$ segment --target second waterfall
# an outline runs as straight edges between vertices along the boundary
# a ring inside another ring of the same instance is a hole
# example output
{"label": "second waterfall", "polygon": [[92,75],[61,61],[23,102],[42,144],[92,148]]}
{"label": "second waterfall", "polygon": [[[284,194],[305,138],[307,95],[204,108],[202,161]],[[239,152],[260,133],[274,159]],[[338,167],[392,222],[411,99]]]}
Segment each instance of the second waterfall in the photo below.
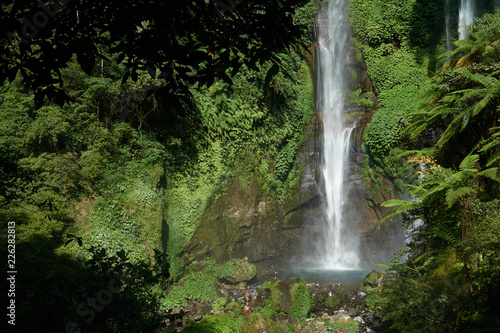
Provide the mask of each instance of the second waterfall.
{"label": "second waterfall", "polygon": [[346,0],[331,0],[321,5],[318,18],[319,30],[317,45],[318,68],[317,97],[317,108],[322,116],[324,130],[322,172],[324,183],[323,195],[326,205],[323,239],[320,243],[320,258],[318,264],[321,268],[335,270],[356,269],[359,262],[357,252],[358,244],[348,231],[349,222],[344,211],[348,193],[345,179],[348,174],[348,167],[349,139],[352,128],[346,127],[343,120],[344,106],[346,91],[346,80],[349,50],[349,24]]}

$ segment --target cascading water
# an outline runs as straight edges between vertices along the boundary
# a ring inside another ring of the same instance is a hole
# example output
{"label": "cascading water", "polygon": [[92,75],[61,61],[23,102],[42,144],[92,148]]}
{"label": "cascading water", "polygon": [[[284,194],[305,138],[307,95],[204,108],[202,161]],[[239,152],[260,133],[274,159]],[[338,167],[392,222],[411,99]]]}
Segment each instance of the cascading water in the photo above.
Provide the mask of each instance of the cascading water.
{"label": "cascading water", "polygon": [[459,35],[459,40],[467,39],[468,35],[467,32],[466,27],[474,23],[474,0],[460,0],[459,17],[459,29],[458,27]]}
{"label": "cascading water", "polygon": [[348,195],[348,188],[344,181],[348,167],[348,159],[349,139],[352,128],[347,128],[343,122],[344,102],[346,90],[345,76],[348,61],[349,39],[349,23],[347,15],[346,0],[329,0],[327,4],[320,6],[319,18],[318,59],[319,64],[318,77],[318,109],[322,112],[324,129],[324,153],[322,171],[324,182],[324,196],[326,203],[326,220],[324,234],[323,250],[321,248],[319,266],[325,269],[335,270],[356,269],[359,262],[357,251],[358,244],[349,234],[346,229],[348,222],[343,214],[344,204]]}

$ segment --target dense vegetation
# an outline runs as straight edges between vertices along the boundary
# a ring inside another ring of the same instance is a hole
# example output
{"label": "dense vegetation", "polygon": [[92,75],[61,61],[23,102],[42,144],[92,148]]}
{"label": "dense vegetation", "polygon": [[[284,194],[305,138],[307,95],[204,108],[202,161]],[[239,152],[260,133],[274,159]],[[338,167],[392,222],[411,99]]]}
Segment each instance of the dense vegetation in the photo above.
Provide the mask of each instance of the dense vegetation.
{"label": "dense vegetation", "polygon": [[[0,21],[8,36],[0,41],[0,214],[2,239],[7,239],[9,222],[15,222],[16,248],[16,329],[28,332],[143,332],[155,330],[170,309],[187,305],[194,300],[213,301],[213,309],[226,311],[185,327],[186,332],[239,332],[249,323],[292,332],[294,327],[272,322],[271,317],[284,314],[305,322],[314,304],[303,279],[267,282],[271,298],[256,312],[244,318],[241,303],[229,303],[215,292],[220,280],[243,281],[255,275],[254,267],[236,259],[221,264],[209,259],[177,261],[185,243],[191,239],[208,204],[218,200],[228,184],[236,182],[245,190],[255,179],[266,199],[280,206],[286,203],[304,168],[294,163],[314,106],[311,76],[303,55],[310,43],[310,28],[316,5],[311,1],[232,1],[230,6],[218,1],[201,0],[188,2],[176,1],[65,1],[65,5],[48,4],[48,12],[33,2],[18,1],[2,4]],[[351,101],[373,107],[372,94],[377,95],[377,110],[363,137],[367,157],[362,174],[376,192],[382,185],[381,175],[393,181],[397,191],[411,194],[413,201],[393,200],[379,204],[398,207],[384,218],[401,213],[413,236],[408,250],[397,255],[380,285],[369,291],[368,306],[383,317],[388,332],[471,332],[480,328],[487,333],[499,327],[500,237],[500,165],[498,115],[500,108],[500,12],[493,13],[493,1],[483,1],[476,7],[483,16],[469,30],[470,39],[455,42],[452,52],[445,53],[444,27],[445,11],[457,13],[458,0],[351,0],[351,19],[375,92],[353,91]],[[324,303],[333,308],[341,301],[331,295]],[[346,332],[356,332],[357,322],[345,323]],[[449,20],[456,26],[456,13]]]}
{"label": "dense vegetation", "polygon": [[[215,200],[229,182],[239,178],[241,183],[256,171],[263,190],[271,200],[284,203],[291,185],[296,183],[301,171],[294,163],[296,152],[304,139],[303,131],[313,111],[313,88],[303,46],[308,44],[315,5],[309,1],[243,2],[220,8],[220,2],[195,1],[186,6],[181,2],[121,2],[101,4],[75,1],[53,9],[58,13],[25,44],[22,39],[22,17],[41,10],[26,3],[1,4],[3,31],[17,31],[13,38],[2,39],[2,81],[0,106],[1,206],[2,235],[9,234],[7,222],[14,221],[16,226],[16,325],[18,330],[44,332],[62,331],[117,332],[150,331],[160,323],[159,310],[165,312],[189,299],[215,299],[214,282],[236,272],[230,266],[216,266],[211,261],[205,270],[194,264],[181,268],[175,259],[194,232],[207,203]],[[176,286],[167,298],[167,288],[177,281],[186,288],[179,299]],[[188,271],[197,266],[200,272]]]}
{"label": "dense vegetation", "polygon": [[[385,175],[401,185],[405,181],[405,188],[412,197],[411,201],[391,200],[382,204],[388,207],[397,206],[386,218],[401,213],[408,228],[412,230],[410,245],[405,254],[400,252],[388,267],[392,273],[386,277],[385,286],[369,297],[367,303],[382,315],[387,324],[387,331],[402,332],[469,332],[480,330],[491,332],[500,325],[498,285],[500,278],[499,262],[500,224],[498,130],[497,121],[500,109],[500,12],[485,14],[468,28],[469,39],[454,42],[454,49],[446,54],[442,30],[444,1],[408,1],[402,4],[397,1],[381,1],[360,0],[351,2],[351,12],[354,28],[362,43],[369,71],[378,99],[379,108],[365,134],[366,149],[369,154],[371,167],[364,173],[372,176]],[[483,2],[482,12],[491,11],[492,3]]]}

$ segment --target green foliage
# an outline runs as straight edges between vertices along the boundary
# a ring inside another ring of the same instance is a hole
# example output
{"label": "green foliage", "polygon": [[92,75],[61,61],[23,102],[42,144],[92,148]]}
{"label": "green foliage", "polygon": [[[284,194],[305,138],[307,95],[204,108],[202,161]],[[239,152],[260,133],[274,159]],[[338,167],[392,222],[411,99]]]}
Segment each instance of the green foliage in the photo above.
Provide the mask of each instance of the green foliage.
{"label": "green foliage", "polygon": [[199,298],[203,301],[210,301],[214,300],[216,295],[215,290],[217,279],[212,275],[202,272],[196,272],[187,275],[183,278],[175,285],[162,302],[162,308],[167,310],[179,307],[186,307],[188,304],[188,300],[193,300]]}
{"label": "green foliage", "polygon": [[338,329],[343,329],[345,333],[355,333],[358,331],[359,323],[356,321],[352,319],[348,319],[347,321],[338,321],[334,323],[325,323],[325,325],[331,332],[335,329],[340,330]]}
{"label": "green foliage", "polygon": [[271,288],[275,281],[275,279],[271,278],[266,280],[261,284],[261,288],[262,290],[266,289]]}
{"label": "green foliage", "polygon": [[[214,307],[224,307],[228,300],[224,298],[216,298],[216,288],[219,279],[225,279],[233,277],[239,273],[242,269],[248,274],[247,267],[255,274],[255,266],[247,263],[244,267],[240,267],[242,260],[234,259],[221,265],[217,265],[214,261],[209,259],[201,262],[193,262],[191,266],[187,268],[188,273],[175,284],[162,301],[162,308],[168,310],[179,307],[187,306],[188,302],[195,299],[199,299],[202,301],[214,301]],[[228,310],[232,305],[227,305]]]}
{"label": "green foliage", "polygon": [[216,298],[212,306],[213,310],[217,311],[221,311],[225,309],[225,308],[228,303],[228,299],[225,297],[219,297],[217,298]]}
{"label": "green foliage", "polygon": [[297,279],[279,280],[274,282],[271,287],[271,301],[265,306],[268,308],[263,310],[266,315],[278,312],[289,314],[296,318],[306,318],[312,310],[314,306],[314,300],[308,288],[305,284],[305,281],[301,278],[295,278]]}
{"label": "green foliage", "polygon": [[215,332],[224,333],[239,333],[243,329],[244,323],[243,318],[234,316],[230,314],[223,314],[219,315],[208,315],[204,317],[201,321],[195,324],[190,324],[183,328],[182,332],[191,332],[195,333],[202,332],[211,333]]}
{"label": "green foliage", "polygon": [[[64,84],[62,72],[70,61],[77,61],[85,74],[99,76],[109,75],[126,82],[130,76],[136,82],[140,73],[147,73],[153,78],[164,79],[168,94],[183,96],[192,84],[209,85],[220,79],[230,82],[243,63],[253,68],[267,61],[272,61],[280,68],[281,62],[276,59],[277,53],[292,49],[301,49],[311,26],[308,20],[314,11],[311,4],[296,13],[299,9],[312,1],[298,0],[284,4],[259,0],[254,2],[239,2],[233,7],[226,7],[207,1],[193,1],[188,4],[140,1],[110,1],[104,9],[94,2],[65,4],[52,10],[65,19],[54,20],[49,17],[50,29],[39,29],[34,26],[28,37],[22,18],[29,13],[38,13],[40,9],[36,4],[20,4],[6,3],[0,15],[1,23],[11,28],[2,44],[1,54],[5,64],[0,73],[0,81],[13,80],[18,72],[23,72],[23,83],[36,92],[36,104],[41,106],[46,96],[60,103],[68,102],[69,98],[63,88]],[[108,58],[119,65],[109,70]],[[178,21],[176,28],[165,22]],[[84,22],[80,17],[93,18]],[[166,47],[176,52],[165,52]],[[71,84],[80,82],[76,78]],[[269,39],[268,34],[277,37]]]}
{"label": "green foliage", "polygon": [[[169,227],[168,256],[173,260],[180,253],[184,242],[189,241],[196,230],[208,203],[216,199],[218,194],[232,177],[237,177],[241,187],[248,191],[255,178],[270,199],[283,203],[289,195],[291,188],[297,186],[305,166],[295,166],[296,152],[306,137],[302,134],[304,128],[308,123],[313,110],[314,100],[313,88],[308,67],[296,53],[286,55],[290,61],[285,74],[279,72],[268,87],[262,87],[265,74],[271,64],[263,64],[261,71],[255,72],[243,65],[238,75],[234,78],[232,87],[220,82],[207,89],[193,91],[197,107],[201,112],[203,131],[200,135],[208,144],[197,146],[197,156],[188,173],[183,167],[174,171],[167,189],[165,200],[165,218]],[[171,266],[173,278],[180,278],[180,269],[175,264]]]}
{"label": "green foliage", "polygon": [[303,283],[295,287],[292,291],[292,300],[294,303],[290,313],[294,318],[307,318],[310,313],[314,307],[314,300],[310,292],[308,287]]}
{"label": "green foliage", "polygon": [[[498,326],[500,320],[493,310],[498,307],[498,294],[491,289],[498,281],[497,247],[486,238],[496,241],[498,227],[491,222],[498,220],[497,205],[499,173],[499,146],[497,121],[500,101],[498,97],[498,31],[499,13],[486,15],[469,28],[470,39],[455,42],[455,50],[444,54],[436,61],[436,54],[443,52],[443,44],[432,46],[439,30],[435,24],[443,11],[435,12],[443,3],[435,2],[434,7],[425,2],[409,1],[402,3],[400,15],[391,12],[393,2],[365,1],[360,0],[351,2],[351,16],[355,30],[364,44],[363,50],[380,107],[363,135],[370,158],[362,167],[363,180],[372,181],[371,194],[383,186],[377,175],[384,175],[396,184],[399,190],[406,189],[412,197],[411,201],[395,199],[384,202],[383,207],[399,207],[387,214],[384,219],[400,213],[412,233],[406,263],[397,255],[382,283],[365,301],[371,310],[379,313],[391,330],[410,332],[424,331],[429,332],[488,330]],[[430,18],[430,25],[424,26],[419,20],[424,17]],[[415,149],[407,152],[394,150],[404,146]],[[393,22],[399,20],[402,31],[395,28]],[[436,71],[436,63],[445,64],[440,71]],[[417,8],[424,10],[417,19]],[[375,286],[362,284],[368,290]],[[404,142],[408,135],[412,141]]]}
{"label": "green foliage", "polygon": [[329,296],[325,301],[325,305],[330,308],[335,308],[340,305],[341,301],[339,297],[333,296]]}
{"label": "green foliage", "polygon": [[373,98],[374,94],[370,92],[368,92],[364,94],[361,93],[361,89],[358,89],[350,93],[350,99],[346,102],[346,106],[357,104],[361,105],[365,107],[371,107],[375,105],[375,101],[372,101],[372,96]]}
{"label": "green foliage", "polygon": [[497,8],[496,14],[487,13],[482,17],[475,19],[474,25],[468,27],[469,39],[459,40],[455,42],[456,48],[445,55],[450,62],[449,66],[458,66],[472,62],[480,62],[486,65],[491,65],[500,62],[500,51],[499,53],[498,48],[500,37],[500,15]]}
{"label": "green foliage", "polygon": [[223,269],[224,269],[223,273],[225,278],[234,283],[248,281],[255,277],[257,270],[255,265],[248,263],[247,259],[241,259],[233,258],[228,263],[224,264]]}
{"label": "green foliage", "polygon": [[374,45],[382,43],[405,44],[424,46],[431,44],[441,29],[441,23],[443,19],[444,8],[444,3],[428,0],[424,1],[410,0],[402,2],[394,0],[385,1],[379,0],[355,0],[350,2],[351,21],[356,34],[361,38],[362,42],[370,45]]}
{"label": "green foliage", "polygon": [[[161,36],[164,43],[152,42],[153,47],[118,51],[117,44],[109,41],[117,35],[105,31],[128,5],[123,2],[108,5],[120,8],[98,33],[99,38],[94,40],[100,20],[107,16],[107,10],[96,12],[85,4],[62,5],[60,14],[70,20],[52,20],[50,29],[41,29],[28,48],[19,48],[5,39],[6,69],[10,80],[0,87],[0,218],[1,222],[17,221],[16,238],[26,250],[18,254],[19,262],[29,267],[25,278],[19,280],[19,292],[28,304],[23,311],[36,313],[26,332],[46,329],[52,331],[64,330],[64,324],[75,319],[75,306],[104,287],[113,270],[120,270],[126,277],[120,297],[91,324],[80,326],[87,331],[129,331],[150,330],[157,319],[158,299],[170,282],[179,281],[162,300],[162,308],[181,306],[194,298],[214,300],[216,279],[235,277],[247,279],[256,275],[255,265],[220,265],[201,263],[204,268],[183,277],[183,262],[176,260],[184,245],[196,231],[200,218],[208,205],[240,171],[236,167],[245,154],[251,157],[238,176],[246,186],[260,186],[268,199],[283,203],[300,179],[304,166],[295,165],[296,153],[305,138],[303,131],[313,111],[314,97],[312,81],[299,44],[310,42],[306,31],[310,28],[316,7],[313,1],[303,1],[285,4],[243,2],[240,13],[226,12],[222,21],[209,1],[195,1],[187,7],[209,9],[199,11],[211,24],[205,25],[196,17],[196,24],[208,29],[202,35],[209,38],[192,44],[163,25],[165,15],[150,29],[141,24],[153,13],[184,13],[175,20],[187,25],[195,12],[183,5],[173,7],[158,3],[158,11],[143,12],[127,9],[135,18],[118,23],[120,34],[130,33],[144,43],[160,30],[174,33]],[[20,7],[5,6],[1,20],[13,28],[19,21]],[[265,23],[278,29],[275,41],[257,42],[270,31],[256,33]],[[76,36],[80,45],[75,55],[69,50],[73,44],[57,44]],[[224,30],[223,48],[207,35],[219,32]],[[63,246],[67,233],[85,245],[81,248],[74,243]],[[161,43],[161,56],[145,61]],[[168,65],[160,60],[166,53],[176,59]],[[243,27],[249,30],[241,36],[240,15],[247,16]],[[181,53],[163,52],[165,44],[172,49],[185,48]],[[164,272],[160,268],[170,269],[171,279],[159,278]],[[94,17],[94,23],[76,22],[77,18]],[[68,95],[72,103],[52,104],[50,98],[63,102]],[[20,67],[34,69],[38,74],[33,78],[31,70],[17,72]],[[142,11],[154,4],[140,5],[129,3]],[[49,47],[33,58],[33,49]],[[239,318],[234,323],[220,327],[241,327]],[[94,61],[96,53],[110,60]],[[19,51],[27,56],[16,61]],[[129,51],[138,56],[122,57]],[[64,86],[52,84],[62,79]],[[94,272],[86,268],[87,260]],[[188,63],[178,64],[183,57]]]}

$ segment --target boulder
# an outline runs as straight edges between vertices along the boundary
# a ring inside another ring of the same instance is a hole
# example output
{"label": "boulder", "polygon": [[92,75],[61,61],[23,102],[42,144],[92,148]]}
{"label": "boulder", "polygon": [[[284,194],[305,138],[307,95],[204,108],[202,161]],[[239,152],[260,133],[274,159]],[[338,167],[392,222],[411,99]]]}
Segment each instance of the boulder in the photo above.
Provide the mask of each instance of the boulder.
{"label": "boulder", "polygon": [[[233,283],[239,283],[248,281],[255,277],[257,270],[255,265],[248,263],[248,259],[246,257],[243,259],[231,259],[227,264],[232,265],[235,270],[235,274],[225,279]],[[245,285],[243,289],[247,288],[245,283]]]}
{"label": "boulder", "polygon": [[382,286],[382,285],[384,278],[384,274],[378,270],[375,269],[370,272],[365,278],[358,288],[360,291],[368,293],[372,293]]}
{"label": "boulder", "polygon": [[274,309],[280,312],[291,315],[296,318],[306,318],[308,314],[314,308],[314,302],[309,290],[305,283],[304,279],[300,278],[292,278],[294,279],[279,280],[274,283],[271,288],[271,303]]}
{"label": "boulder", "polygon": [[282,324],[279,320],[274,321],[269,318],[265,317],[261,314],[257,313],[248,313],[245,318],[245,322],[243,327],[242,332],[251,333],[259,333],[263,332],[274,333],[280,333],[284,331],[286,327],[286,324]]}

